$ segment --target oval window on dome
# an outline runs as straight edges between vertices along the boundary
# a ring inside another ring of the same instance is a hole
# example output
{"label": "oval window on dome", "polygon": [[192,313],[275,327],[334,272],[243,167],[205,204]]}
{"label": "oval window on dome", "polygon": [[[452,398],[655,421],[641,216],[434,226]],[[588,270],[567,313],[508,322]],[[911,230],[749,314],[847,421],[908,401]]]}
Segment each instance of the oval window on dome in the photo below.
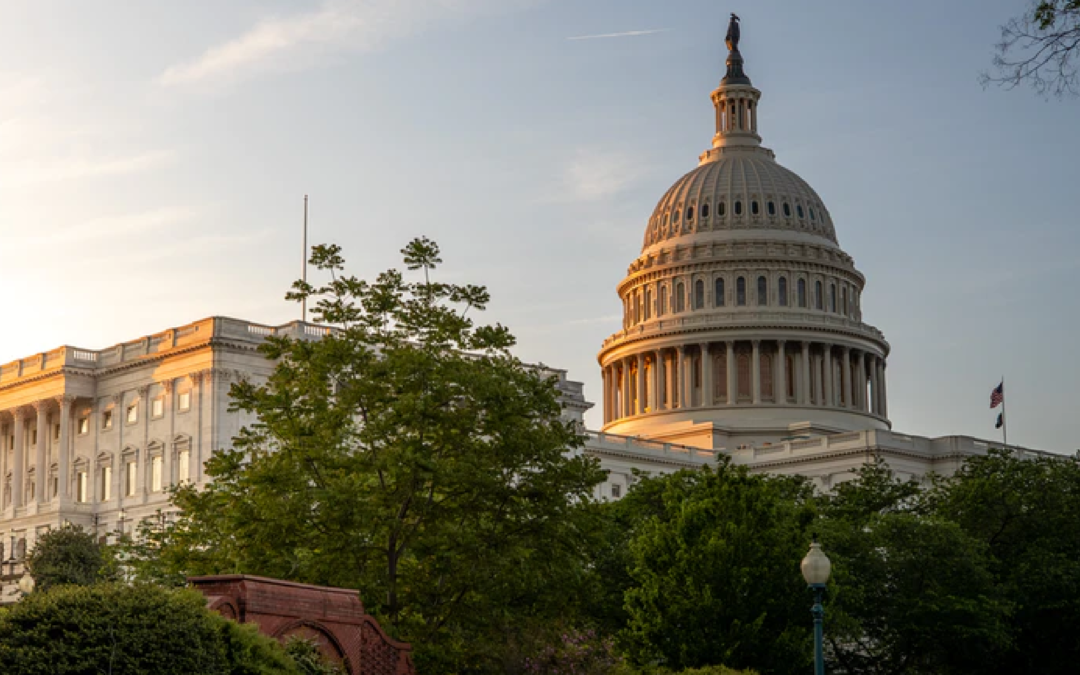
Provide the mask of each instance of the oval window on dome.
{"label": "oval window on dome", "polygon": [[718,211],[718,215],[722,217],[725,215],[726,209],[725,202],[721,201],[718,205],[717,207]]}
{"label": "oval window on dome", "polygon": [[785,202],[783,205],[783,210],[784,216],[789,218],[791,217],[791,213],[790,204]]}
{"label": "oval window on dome", "polygon": [[[678,223],[680,218],[681,211],[678,209],[676,209],[673,214],[673,218],[672,219],[674,223]],[[801,216],[801,208],[800,206],[800,218]]]}
{"label": "oval window on dome", "polygon": [[760,210],[758,201],[754,200],[751,203],[751,213],[754,215],[758,215]]}
{"label": "oval window on dome", "polygon": [[703,203],[700,209],[700,214],[702,218],[708,218],[709,214],[709,203]]}
{"label": "oval window on dome", "polygon": [[814,207],[809,207],[809,212],[811,222],[816,220],[815,212],[813,208]]}
{"label": "oval window on dome", "polygon": [[742,203],[739,199],[734,202],[734,215],[742,215]]}
{"label": "oval window on dome", "polygon": [[800,219],[804,218],[804,211],[802,206],[801,205],[797,205],[796,210],[797,208],[797,214]]}
{"label": "oval window on dome", "polygon": [[694,208],[695,207],[691,206],[687,208],[686,215],[686,220],[688,221],[692,221],[694,216]]}
{"label": "oval window on dome", "polygon": [[775,203],[772,201],[768,201],[767,206],[767,211],[769,216],[775,216],[776,212]]}

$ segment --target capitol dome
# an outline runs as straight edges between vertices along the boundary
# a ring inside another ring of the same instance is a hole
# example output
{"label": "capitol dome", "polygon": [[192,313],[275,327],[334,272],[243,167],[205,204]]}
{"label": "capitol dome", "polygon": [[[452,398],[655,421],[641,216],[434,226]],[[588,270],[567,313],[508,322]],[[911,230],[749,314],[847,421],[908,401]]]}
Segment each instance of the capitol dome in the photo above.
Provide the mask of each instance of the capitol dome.
{"label": "capitol dome", "polygon": [[832,218],[823,201],[805,180],[776,162],[774,153],[760,144],[757,109],[761,96],[743,70],[738,21],[734,16],[728,30],[727,73],[712,94],[715,128],[710,148],[699,156],[699,165],[677,180],[661,198],[646,224],[642,250],[617,288],[623,305],[623,329],[606,339],[598,357],[604,377],[604,431],[716,449],[773,443],[781,440],[850,431],[888,428],[885,369],[889,347],[880,331],[862,322],[861,296],[866,280],[839,245]]}

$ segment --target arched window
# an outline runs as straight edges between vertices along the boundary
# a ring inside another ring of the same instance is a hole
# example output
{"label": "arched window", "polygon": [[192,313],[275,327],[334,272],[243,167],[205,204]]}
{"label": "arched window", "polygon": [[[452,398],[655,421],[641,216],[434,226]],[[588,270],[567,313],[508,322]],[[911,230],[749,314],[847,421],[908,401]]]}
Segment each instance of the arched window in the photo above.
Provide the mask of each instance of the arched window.
{"label": "arched window", "polygon": [[686,294],[684,282],[678,282],[676,286],[675,309],[677,313],[685,311],[685,298]]}
{"label": "arched window", "polygon": [[750,399],[752,395],[751,386],[751,355],[744,352],[739,354],[737,358],[737,393],[739,399]]}
{"label": "arched window", "polygon": [[686,212],[686,220],[688,221],[692,221],[694,216],[694,207],[692,206],[688,206]]}
{"label": "arched window", "polygon": [[725,305],[725,283],[723,278],[716,278],[714,286],[714,306],[721,307]]}
{"label": "arched window", "polygon": [[815,213],[813,207],[809,207],[809,212],[811,222],[816,220]]}
{"label": "arched window", "polygon": [[846,317],[849,313],[848,298],[847,288],[843,287],[841,292],[842,308],[842,312]]}
{"label": "arched window", "polygon": [[837,312],[837,301],[836,284],[830,284],[830,288],[829,307],[828,311],[833,312]]}
{"label": "arched window", "polygon": [[766,400],[770,400],[774,398],[774,394],[772,364],[773,360],[771,354],[760,353],[760,380],[761,397]]}
{"label": "arched window", "polygon": [[705,288],[703,280],[699,279],[695,281],[694,288],[694,309],[703,309],[705,306]]}
{"label": "arched window", "polygon": [[790,218],[791,216],[791,211],[790,204],[785,202],[783,205],[783,210],[784,216]]}
{"label": "arched window", "polygon": [[739,199],[734,202],[734,215],[742,215],[742,203]]}
{"label": "arched window", "polygon": [[759,203],[756,199],[751,202],[751,211],[752,215],[759,215]]}
{"label": "arched window", "polygon": [[727,362],[726,355],[717,356],[712,357],[713,369],[713,397],[716,402],[725,402],[727,395]]}
{"label": "arched window", "polygon": [[768,304],[768,284],[765,276],[759,276],[757,280],[757,303],[760,307]]}
{"label": "arched window", "polygon": [[797,208],[797,214],[800,219],[804,218],[804,213],[802,205],[797,205],[796,210]]}
{"label": "arched window", "polygon": [[[673,221],[674,223],[678,223],[680,219],[681,211],[680,209],[676,208],[676,209],[673,214]],[[801,211],[800,212],[800,218],[801,216]],[[800,209],[801,210],[801,207],[799,207]]]}
{"label": "arched window", "polygon": [[787,280],[785,276],[781,276],[778,280],[778,304],[781,306],[788,306],[788,295]]}
{"label": "arched window", "polygon": [[736,302],[738,306],[746,306],[746,283],[745,278],[741,276],[737,278],[736,289]]}
{"label": "arched window", "polygon": [[806,281],[800,278],[797,282],[797,296],[798,306],[801,308],[807,308]]}
{"label": "arched window", "polygon": [[817,310],[823,310],[823,305],[824,303],[822,281],[815,281],[815,305]]}
{"label": "arched window", "polygon": [[775,216],[776,214],[775,202],[769,200],[767,204],[767,211],[769,216]]}
{"label": "arched window", "polygon": [[665,286],[660,286],[658,290],[659,294],[659,302],[658,315],[661,316],[665,315],[667,312],[667,290]]}
{"label": "arched window", "polygon": [[646,288],[644,292],[644,316],[645,320],[651,319],[652,292],[650,288]]}
{"label": "arched window", "polygon": [[700,209],[700,214],[702,218],[709,218],[709,203],[703,203]]}
{"label": "arched window", "polygon": [[721,201],[722,202],[719,202],[717,207],[718,211],[718,215],[722,217],[725,215],[726,209],[725,202]]}

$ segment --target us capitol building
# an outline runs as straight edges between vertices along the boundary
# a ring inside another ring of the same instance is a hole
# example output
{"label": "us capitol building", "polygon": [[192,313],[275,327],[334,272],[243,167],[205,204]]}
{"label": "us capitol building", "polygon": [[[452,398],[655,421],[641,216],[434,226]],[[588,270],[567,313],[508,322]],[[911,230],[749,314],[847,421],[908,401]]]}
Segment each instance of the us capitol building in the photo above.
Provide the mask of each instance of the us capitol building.
{"label": "us capitol building", "polygon": [[[598,498],[620,498],[635,480],[633,472],[662,473],[713,462],[722,454],[757,471],[806,474],[823,490],[852,476],[852,470],[876,455],[884,457],[901,477],[922,479],[930,473],[950,474],[968,457],[987,452],[990,442],[962,436],[927,438],[893,432],[888,418],[887,363],[890,347],[882,332],[862,321],[861,297],[866,279],[841,247],[827,206],[805,180],[777,163],[759,134],[758,109],[761,94],[744,71],[736,19],[729,29],[726,74],[711,94],[716,132],[696,167],[677,180],[662,197],[645,225],[642,249],[618,287],[624,315],[621,329],[605,340],[597,357],[602,371],[602,429],[588,432],[584,453],[598,458],[609,479],[596,489]],[[265,381],[273,367],[256,349],[269,334],[319,340],[330,329],[302,322],[271,326],[215,316],[100,350],[63,347],[0,365],[0,603],[18,597],[13,583],[24,573],[20,561],[39,534],[69,521],[103,536],[132,531],[141,522],[170,517],[166,488],[179,481],[204,484],[203,462],[251,420],[229,410],[229,386],[235,380]],[[593,405],[565,371],[553,370],[564,404],[564,417],[584,425],[584,413]]]}

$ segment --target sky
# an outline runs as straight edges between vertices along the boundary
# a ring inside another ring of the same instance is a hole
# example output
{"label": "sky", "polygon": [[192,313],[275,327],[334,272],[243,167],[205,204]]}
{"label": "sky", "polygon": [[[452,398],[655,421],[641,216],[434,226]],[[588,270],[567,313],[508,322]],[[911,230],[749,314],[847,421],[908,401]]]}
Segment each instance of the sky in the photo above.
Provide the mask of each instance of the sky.
{"label": "sky", "polygon": [[[7,307],[0,322],[0,364],[65,345],[97,349],[217,314],[275,325],[299,318],[299,308],[283,296],[301,271],[303,195],[310,195],[310,242],[341,244],[351,273],[367,279],[400,262],[399,250],[414,236],[429,236],[443,248],[441,280],[487,285],[493,297],[485,320],[506,324],[517,337],[520,358],[566,369],[594,402],[601,391],[596,351],[621,322],[616,286],[639,251],[646,222],[665,189],[694,166],[713,133],[710,94],[722,75],[728,12],[740,14],[746,71],[762,93],[758,129],[779,162],[809,181],[829,207],[841,244],[865,275],[864,320],[883,330],[892,347],[888,368],[891,420],[902,433],[998,438],[988,401],[991,389],[1005,376],[1010,442],[1068,453],[1080,448],[1078,331],[1080,99],[1047,100],[1026,89],[983,88],[978,78],[990,65],[1001,24],[1024,8],[1025,0],[802,1],[628,0],[66,0],[0,0],[0,284]],[[586,416],[591,428],[600,426],[599,405]]]}

